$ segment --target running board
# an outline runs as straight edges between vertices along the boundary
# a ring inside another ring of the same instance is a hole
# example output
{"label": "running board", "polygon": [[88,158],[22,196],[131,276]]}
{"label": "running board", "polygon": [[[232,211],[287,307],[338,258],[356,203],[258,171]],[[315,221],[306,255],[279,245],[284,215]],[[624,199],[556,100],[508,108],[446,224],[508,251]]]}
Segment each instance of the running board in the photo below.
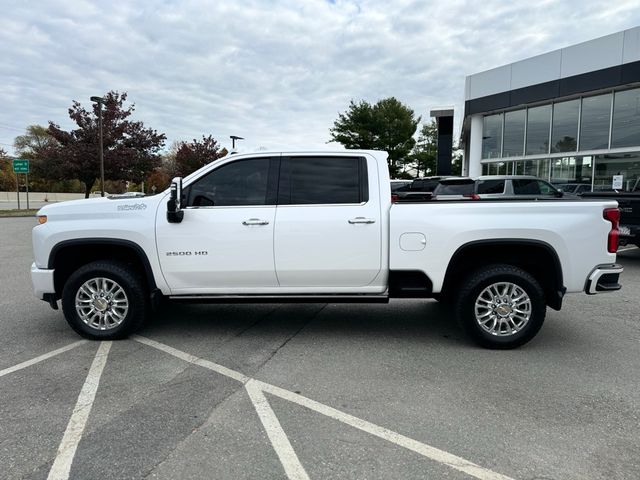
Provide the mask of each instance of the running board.
{"label": "running board", "polygon": [[389,303],[389,296],[385,294],[377,294],[343,295],[338,294],[316,295],[309,295],[302,294],[298,295],[175,295],[167,297],[172,301],[195,303]]}

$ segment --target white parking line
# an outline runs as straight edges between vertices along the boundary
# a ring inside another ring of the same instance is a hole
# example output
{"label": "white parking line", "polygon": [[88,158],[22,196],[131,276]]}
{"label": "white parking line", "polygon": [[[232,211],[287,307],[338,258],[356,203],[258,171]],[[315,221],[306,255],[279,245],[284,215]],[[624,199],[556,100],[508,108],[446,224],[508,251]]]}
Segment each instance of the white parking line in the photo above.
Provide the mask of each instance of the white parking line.
{"label": "white parking line", "polygon": [[60,354],[70,350],[77,347],[82,344],[87,343],[87,340],[81,340],[68,345],[44,354],[39,356],[32,359],[2,370],[0,370],[0,377],[4,376],[11,373],[15,372],[33,365]]}
{"label": "white parking line", "polygon": [[246,383],[245,387],[262,423],[274,449],[276,452],[284,468],[286,474],[290,480],[309,480],[309,476],[305,470],[292,447],[290,442],[279,421],[264,395],[261,387],[256,380],[250,380]]}
{"label": "white parking line", "polygon": [[[256,408],[272,442],[274,441],[268,431],[282,431],[277,434],[278,447],[274,446],[288,475],[287,466],[282,459],[280,449],[287,452],[285,461],[292,462],[292,453],[299,465],[298,459],[272,410],[262,392],[266,392],[310,409],[331,418],[378,437],[481,480],[513,480],[513,479],[475,464],[463,458],[415,440],[393,431],[379,426],[285,389],[250,378],[241,373],[215,363],[205,360],[156,341],[141,336],[132,336],[134,340],[158,349],[190,363],[204,367],[244,383],[250,395],[254,395],[252,401],[256,406],[255,398],[259,401],[260,409]],[[265,424],[261,412],[266,415],[269,425]],[[309,478],[307,477],[289,477],[293,478]],[[260,396],[255,395],[259,390]],[[264,408],[265,403],[268,411]]]}
{"label": "white parking line", "polygon": [[74,409],[61,442],[58,449],[56,457],[48,476],[48,480],[66,480],[69,478],[70,470],[75,454],[78,445],[80,441],[95,398],[101,375],[105,365],[112,342],[109,341],[101,343],[90,368]]}
{"label": "white parking line", "polygon": [[240,372],[235,371],[223,366],[192,355],[148,338],[136,335],[132,335],[130,338],[139,342],[155,348],[190,363],[201,366],[243,383],[246,383],[251,379]]}

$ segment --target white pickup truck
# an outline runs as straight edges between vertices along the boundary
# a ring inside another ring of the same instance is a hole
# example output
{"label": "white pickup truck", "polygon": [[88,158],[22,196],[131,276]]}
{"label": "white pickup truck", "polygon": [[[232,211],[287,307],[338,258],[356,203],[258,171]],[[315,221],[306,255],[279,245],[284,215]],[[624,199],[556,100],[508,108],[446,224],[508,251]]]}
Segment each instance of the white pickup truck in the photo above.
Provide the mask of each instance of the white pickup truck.
{"label": "white pickup truck", "polygon": [[36,296],[57,308],[59,299],[69,325],[82,336],[93,339],[120,339],[139,328],[162,299],[209,302],[388,302],[390,298],[433,298],[452,304],[455,314],[468,334],[481,345],[492,348],[514,348],[534,338],[543,323],[547,306],[559,311],[565,292],[601,293],[619,289],[620,266],[616,264],[619,210],[615,201],[589,200],[429,201],[392,204],[387,159],[385,152],[348,150],[340,152],[298,152],[231,155],[207,165],[184,179],[175,179],[168,191],[144,198],[101,198],[66,202],[43,207],[37,214],[39,224],[33,230],[34,262],[30,271]]}

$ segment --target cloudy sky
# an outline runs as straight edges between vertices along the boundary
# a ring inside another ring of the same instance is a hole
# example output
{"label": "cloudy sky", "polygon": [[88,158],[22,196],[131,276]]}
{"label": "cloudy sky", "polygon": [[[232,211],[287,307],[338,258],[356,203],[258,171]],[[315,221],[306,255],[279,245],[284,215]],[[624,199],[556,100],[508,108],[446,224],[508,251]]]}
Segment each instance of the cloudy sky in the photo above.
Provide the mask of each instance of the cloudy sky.
{"label": "cloudy sky", "polygon": [[266,0],[224,1],[220,0],[60,1],[33,2],[2,0],[0,23],[0,146],[11,153],[14,136],[21,134],[27,124],[44,124],[51,120],[68,129],[73,126],[66,113],[73,99],[89,104],[88,98],[111,90],[126,91],[136,106],[136,118],[167,135],[169,141],[188,140],[209,133],[228,146],[230,134],[247,137],[241,149],[327,148],[328,131],[338,113],[345,110],[350,99],[374,101],[394,95],[426,119],[430,107],[455,104],[457,116],[462,112],[464,76],[561,47],[640,25],[639,0],[430,1],[392,0]]}

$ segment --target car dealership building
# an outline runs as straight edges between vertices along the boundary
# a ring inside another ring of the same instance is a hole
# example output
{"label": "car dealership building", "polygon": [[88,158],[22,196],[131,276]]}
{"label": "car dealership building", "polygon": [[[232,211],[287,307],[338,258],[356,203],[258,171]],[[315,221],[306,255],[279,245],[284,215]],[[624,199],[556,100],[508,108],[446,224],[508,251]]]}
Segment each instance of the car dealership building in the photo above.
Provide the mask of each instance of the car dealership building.
{"label": "car dealership building", "polygon": [[461,138],[465,154],[463,174],[474,176],[485,174],[519,174],[534,175],[556,183],[589,185],[593,189],[611,189],[615,177],[618,187],[622,179],[622,189],[630,189],[640,177],[640,26],[631,29],[547,53],[466,77],[465,92],[465,109]]}

